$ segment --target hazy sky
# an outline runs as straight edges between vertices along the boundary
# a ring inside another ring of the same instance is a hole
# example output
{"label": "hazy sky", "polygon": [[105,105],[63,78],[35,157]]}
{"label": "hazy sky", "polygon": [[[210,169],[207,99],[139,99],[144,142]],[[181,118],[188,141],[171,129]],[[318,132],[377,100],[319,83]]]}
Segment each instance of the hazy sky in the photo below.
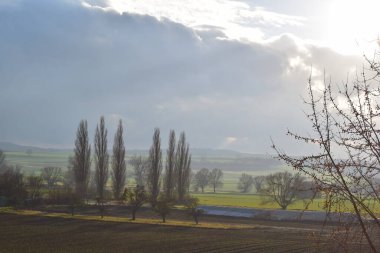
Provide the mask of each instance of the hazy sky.
{"label": "hazy sky", "polygon": [[323,86],[323,72],[332,77],[333,82],[338,83],[363,63],[361,54],[373,52],[380,30],[376,25],[380,23],[380,0],[347,1],[339,0],[241,1],[219,0],[53,0],[0,0],[0,140],[32,145],[58,147],[73,147],[76,129],[81,119],[88,119],[91,137],[101,114],[105,116],[110,138],[112,141],[118,119],[122,119],[125,127],[127,148],[149,148],[154,127],[162,129],[162,141],[165,147],[169,130],[186,131],[191,146],[201,148],[222,148],[257,153],[271,152],[270,136],[282,147],[294,154],[300,153],[305,146],[295,145],[286,135],[287,128],[307,134],[310,128],[304,116],[305,107],[302,102],[312,65],[315,90]]}

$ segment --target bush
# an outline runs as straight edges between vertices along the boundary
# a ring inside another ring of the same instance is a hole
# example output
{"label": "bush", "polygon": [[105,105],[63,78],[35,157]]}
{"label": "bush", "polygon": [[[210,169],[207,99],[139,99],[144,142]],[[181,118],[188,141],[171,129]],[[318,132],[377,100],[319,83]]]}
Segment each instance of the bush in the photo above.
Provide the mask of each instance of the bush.
{"label": "bush", "polygon": [[19,168],[10,166],[6,167],[0,175],[0,196],[6,199],[5,205],[18,205],[23,204],[27,196],[27,191],[23,179],[23,174],[21,173]]}

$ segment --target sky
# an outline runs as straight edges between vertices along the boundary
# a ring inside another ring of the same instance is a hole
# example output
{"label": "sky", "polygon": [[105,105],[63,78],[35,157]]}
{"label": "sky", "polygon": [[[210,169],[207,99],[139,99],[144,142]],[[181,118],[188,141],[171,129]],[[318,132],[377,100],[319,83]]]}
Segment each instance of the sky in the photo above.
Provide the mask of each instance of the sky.
{"label": "sky", "polygon": [[380,2],[375,0],[348,1],[338,0],[281,0],[240,0],[143,0],[0,0],[0,141],[45,147],[73,148],[76,130],[81,119],[87,119],[91,137],[101,116],[105,116],[111,146],[118,121],[121,119],[125,128],[126,149],[145,149],[150,146],[154,128],[160,128],[164,148],[171,128],[178,134],[185,130],[190,147],[228,149],[253,153],[272,153],[271,139],[289,153],[300,154],[305,151],[305,146],[291,140],[286,134],[288,129],[307,135],[312,129],[305,116],[307,108],[302,101],[306,95],[307,81],[311,74],[314,89],[323,88],[324,76],[331,77],[333,83],[340,83],[364,64],[362,54],[372,54],[378,47],[380,16],[376,13],[380,8]]}

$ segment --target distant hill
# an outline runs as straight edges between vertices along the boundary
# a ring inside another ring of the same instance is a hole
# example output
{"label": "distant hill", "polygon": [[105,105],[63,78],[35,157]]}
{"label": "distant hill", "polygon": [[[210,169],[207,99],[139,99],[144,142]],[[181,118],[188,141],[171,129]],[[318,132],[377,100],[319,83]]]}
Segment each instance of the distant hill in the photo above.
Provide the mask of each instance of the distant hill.
{"label": "distant hill", "polygon": [[0,150],[2,150],[6,152],[25,152],[29,151],[36,152],[51,152],[68,151],[66,150],[55,149],[49,148],[44,148],[32,146],[26,146],[12,143],[8,142],[4,142],[0,141]]}
{"label": "distant hill", "polygon": [[[191,147],[190,152],[193,158],[216,158],[220,157],[227,158],[240,158],[262,156],[266,156],[264,155],[258,155],[246,153],[242,153],[237,151],[231,150],[222,149],[200,148],[192,148]],[[127,149],[127,156],[136,155],[148,156],[149,154],[149,150],[139,149],[134,149],[129,150]],[[163,155],[165,158],[166,152],[166,150],[163,150]]]}
{"label": "distant hill", "polygon": [[226,171],[268,171],[268,172],[282,169],[286,167],[285,163],[278,160],[269,156],[264,158],[254,157],[236,158],[232,158],[228,159],[221,157],[218,159],[207,158],[201,159],[192,159],[192,169],[211,168],[219,168]]}
{"label": "distant hill", "polygon": [[[268,155],[244,153],[232,150],[222,149],[200,148],[192,148],[190,151],[193,157],[207,158],[212,157],[235,158],[258,157],[267,157]],[[0,141],[0,150],[8,152],[26,152],[27,150],[31,150],[37,152],[59,152],[64,151],[66,152],[74,150],[72,149],[48,148],[15,144],[10,142],[6,142]],[[127,156],[136,155],[149,156],[149,149],[127,149]],[[163,156],[165,156],[167,150],[163,150]],[[111,148],[108,152],[112,152]]]}
{"label": "distant hill", "polygon": [[[190,151],[192,155],[192,168],[196,170],[203,168],[219,168],[226,171],[269,171],[278,170],[286,166],[283,162],[279,161],[270,155],[266,154],[254,154],[244,153],[232,150],[220,149],[193,148]],[[49,152],[58,154],[52,157],[57,157],[57,161],[62,167],[66,167],[67,158],[68,154],[67,153],[72,151],[72,149],[54,149],[20,145],[8,142],[0,142],[0,149],[6,152],[19,152],[24,154],[30,152],[33,154],[41,152],[44,153]],[[138,149],[127,150],[127,159],[135,155],[140,156],[147,157],[150,150]],[[25,161],[25,166],[32,166],[31,161]],[[165,160],[166,151],[163,149],[163,160]],[[53,160],[49,160],[50,164],[55,162]],[[15,162],[20,158],[14,157]],[[12,161],[12,156],[8,158]],[[62,155],[66,155],[63,158]]]}

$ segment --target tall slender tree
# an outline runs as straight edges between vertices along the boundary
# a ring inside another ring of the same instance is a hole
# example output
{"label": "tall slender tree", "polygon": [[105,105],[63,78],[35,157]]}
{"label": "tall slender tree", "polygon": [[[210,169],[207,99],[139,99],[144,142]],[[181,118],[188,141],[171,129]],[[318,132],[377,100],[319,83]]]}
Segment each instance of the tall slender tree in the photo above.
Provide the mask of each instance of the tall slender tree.
{"label": "tall slender tree", "polygon": [[178,199],[181,203],[183,201],[185,196],[188,191],[190,183],[191,163],[191,156],[189,153],[189,146],[186,142],[186,137],[184,132],[182,132],[180,136],[180,138],[177,145],[176,156],[175,172],[176,180],[176,187],[178,195]]}
{"label": "tall slender tree", "polygon": [[174,175],[175,165],[175,148],[176,142],[174,129],[170,131],[169,139],[169,143],[167,151],[166,161],[165,172],[165,178],[164,182],[165,194],[167,198],[172,198],[174,193],[175,179]]}
{"label": "tall slender tree", "polygon": [[148,173],[148,185],[152,203],[154,204],[156,201],[160,191],[160,178],[162,170],[162,153],[161,148],[160,131],[157,127],[154,132],[153,139],[153,143],[150,149],[149,155],[149,159],[150,167]]}
{"label": "tall slender tree", "polygon": [[112,170],[113,190],[115,199],[120,200],[121,198],[122,193],[124,189],[126,180],[126,172],[125,151],[125,147],[123,137],[123,129],[122,122],[120,119],[117,131],[114,138],[113,152],[112,163]]}
{"label": "tall slender tree", "polygon": [[75,189],[77,196],[81,201],[85,201],[89,180],[91,161],[91,148],[89,143],[89,139],[87,125],[87,121],[82,119],[77,130],[74,153],[74,157],[72,161],[73,170],[74,170],[75,185]]}
{"label": "tall slender tree", "polygon": [[105,127],[105,121],[103,115],[100,119],[99,125],[96,128],[94,144],[95,152],[95,178],[97,189],[97,193],[101,204],[103,204],[104,198],[104,194],[106,183],[108,179],[108,167],[109,157],[107,149],[107,130]]}
{"label": "tall slender tree", "polygon": [[5,169],[5,164],[6,166],[5,161],[5,155],[3,151],[1,149],[0,151],[0,172],[4,167]]}

